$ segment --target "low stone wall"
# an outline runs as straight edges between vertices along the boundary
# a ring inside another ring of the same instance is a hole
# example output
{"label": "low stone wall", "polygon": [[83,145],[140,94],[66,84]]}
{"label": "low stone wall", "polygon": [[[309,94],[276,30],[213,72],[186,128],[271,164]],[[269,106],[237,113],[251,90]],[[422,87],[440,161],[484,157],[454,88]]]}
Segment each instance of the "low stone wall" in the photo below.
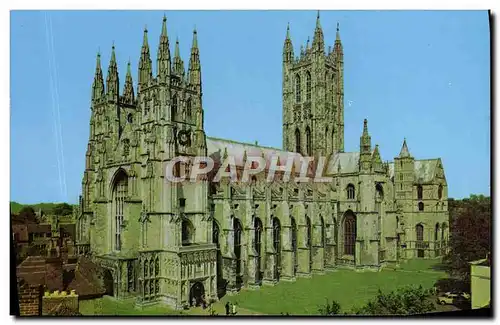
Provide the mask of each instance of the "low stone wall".
{"label": "low stone wall", "polygon": [[64,309],[72,312],[76,315],[79,311],[79,303],[78,296],[73,289],[69,294],[64,291],[60,292],[55,290],[53,293],[46,292],[42,299],[42,315],[52,315],[59,310]]}

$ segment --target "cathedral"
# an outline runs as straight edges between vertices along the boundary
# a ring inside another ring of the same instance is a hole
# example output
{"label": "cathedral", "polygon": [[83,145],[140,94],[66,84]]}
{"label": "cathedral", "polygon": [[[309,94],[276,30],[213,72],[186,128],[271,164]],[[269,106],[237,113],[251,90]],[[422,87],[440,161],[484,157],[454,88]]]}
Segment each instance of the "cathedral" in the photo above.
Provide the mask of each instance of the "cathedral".
{"label": "cathedral", "polygon": [[[117,298],[134,297],[138,306],[161,302],[179,310],[197,304],[200,298],[216,301],[221,295],[237,293],[241,288],[253,289],[346,267],[356,271],[377,271],[388,264],[396,267],[405,259],[438,257],[446,253],[449,234],[446,179],[440,158],[417,160],[411,154],[405,139],[393,162],[382,161],[378,145],[372,146],[367,119],[360,126],[360,147],[348,152],[344,151],[344,54],[338,24],[335,42],[325,50],[325,42],[318,12],[312,44],[307,43],[296,56],[287,27],[282,56],[283,148],[279,149],[206,136],[204,131],[200,51],[194,29],[187,72],[176,40],[172,58],[166,20],[164,16],[154,72],[147,33],[145,29],[139,62],[137,88],[133,85],[130,61],[121,93],[114,45],[105,82],[98,53],[91,98],[90,134],[86,154],[77,224],[77,249],[79,254],[89,256],[105,270],[104,280],[109,294]],[[217,166],[227,156],[236,157],[237,170],[241,169],[249,156],[278,157],[278,164],[290,157],[327,157],[324,173],[332,179],[327,183],[303,182],[287,181],[279,178],[266,183],[266,170],[252,178],[250,182],[233,182],[226,177],[216,182],[211,173],[195,182],[170,183],[165,176],[167,163],[178,157],[210,156]]]}

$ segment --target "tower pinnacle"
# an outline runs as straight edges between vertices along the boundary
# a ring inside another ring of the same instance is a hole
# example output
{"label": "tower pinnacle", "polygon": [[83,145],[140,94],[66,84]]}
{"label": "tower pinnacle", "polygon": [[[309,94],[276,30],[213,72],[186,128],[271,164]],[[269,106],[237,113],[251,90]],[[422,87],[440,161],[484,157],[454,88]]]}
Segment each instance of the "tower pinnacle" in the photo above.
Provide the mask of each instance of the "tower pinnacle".
{"label": "tower pinnacle", "polygon": [[401,158],[411,157],[411,156],[408,149],[406,141],[406,138],[404,138],[404,140],[399,156]]}

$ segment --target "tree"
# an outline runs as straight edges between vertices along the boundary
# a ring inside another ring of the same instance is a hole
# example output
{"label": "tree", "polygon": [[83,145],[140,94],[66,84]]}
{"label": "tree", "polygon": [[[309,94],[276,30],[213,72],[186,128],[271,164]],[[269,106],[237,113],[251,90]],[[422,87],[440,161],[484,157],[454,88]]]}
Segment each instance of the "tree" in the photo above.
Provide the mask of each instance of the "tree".
{"label": "tree", "polygon": [[19,215],[19,216],[27,220],[35,220],[36,216],[36,214],[34,210],[31,206],[25,206],[20,210]]}
{"label": "tree", "polygon": [[327,298],[325,305],[320,307],[318,310],[320,314],[325,316],[336,315],[340,313],[340,308],[341,310],[340,304],[336,301],[334,300],[330,303]]}
{"label": "tree", "polygon": [[459,200],[454,201],[450,209],[451,229],[449,248],[449,252],[445,257],[443,261],[446,270],[451,276],[455,276],[467,281],[470,277],[470,267],[469,262],[476,260],[485,258],[491,250],[491,199],[482,195],[472,195],[467,199]]}
{"label": "tree", "polygon": [[70,204],[66,203],[61,203],[59,204],[58,204],[53,208],[53,212],[55,215],[62,216],[71,215],[73,212],[73,208]]}
{"label": "tree", "polygon": [[379,290],[377,297],[367,303],[366,305],[359,308],[355,308],[352,313],[360,315],[406,315],[421,314],[433,311],[435,309],[434,304],[431,299],[432,294],[430,290],[423,289],[422,286],[417,287],[411,286],[406,286],[389,293],[383,293]]}

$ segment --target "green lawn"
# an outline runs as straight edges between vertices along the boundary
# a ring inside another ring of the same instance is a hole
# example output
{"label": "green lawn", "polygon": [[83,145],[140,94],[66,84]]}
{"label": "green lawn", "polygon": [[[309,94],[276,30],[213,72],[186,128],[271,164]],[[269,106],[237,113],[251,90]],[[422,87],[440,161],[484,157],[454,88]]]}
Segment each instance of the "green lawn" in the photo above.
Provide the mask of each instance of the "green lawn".
{"label": "green lawn", "polygon": [[[318,314],[318,306],[323,305],[327,299],[336,301],[341,304],[342,311],[349,311],[355,306],[361,306],[376,295],[379,288],[386,293],[405,285],[421,285],[429,289],[440,278],[446,277],[446,273],[432,270],[432,265],[439,263],[439,260],[414,260],[403,264],[400,270],[383,270],[379,272],[358,272],[350,270],[340,270],[322,275],[315,275],[310,278],[298,278],[296,282],[281,282],[273,287],[264,286],[257,290],[242,290],[239,294],[232,296],[225,295],[214,307],[219,316],[224,314],[224,304],[228,301],[238,304],[239,314],[275,314],[288,313],[294,315],[305,315]],[[134,300],[118,301],[108,297],[99,299],[80,302],[80,310],[82,314],[119,315],[171,315],[176,314],[193,315],[206,315],[209,311],[198,308],[180,312],[172,310],[164,306],[155,306],[147,307],[141,310],[134,308]]]}

